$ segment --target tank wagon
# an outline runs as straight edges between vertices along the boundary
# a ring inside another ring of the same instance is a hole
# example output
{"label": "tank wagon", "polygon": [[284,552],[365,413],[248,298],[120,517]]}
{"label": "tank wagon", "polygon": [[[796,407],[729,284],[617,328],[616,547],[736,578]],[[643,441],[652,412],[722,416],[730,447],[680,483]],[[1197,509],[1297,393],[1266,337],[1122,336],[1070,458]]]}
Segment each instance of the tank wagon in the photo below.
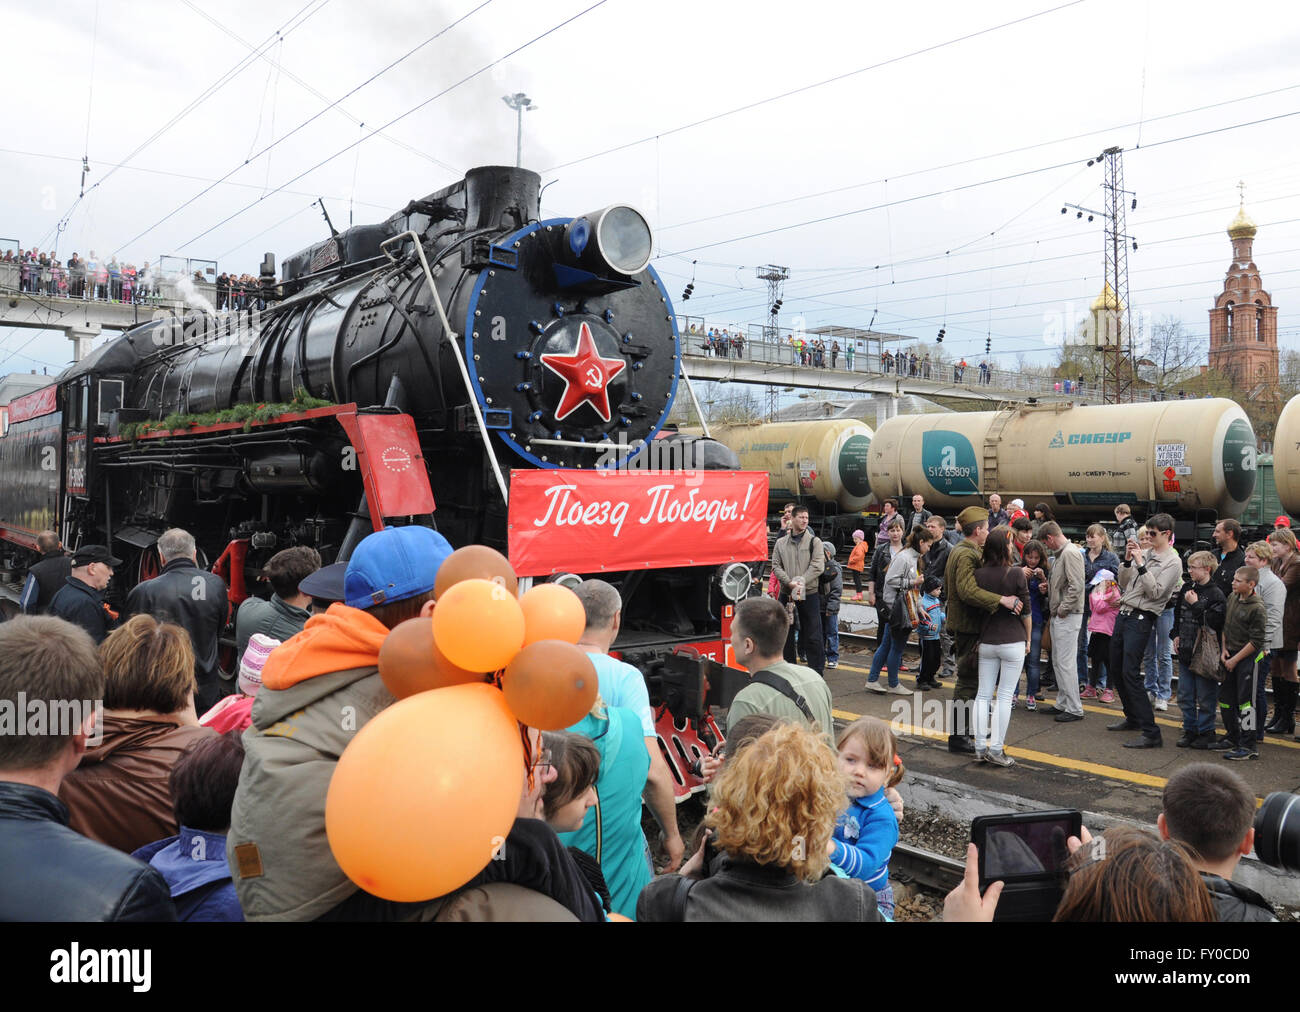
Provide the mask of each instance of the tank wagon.
{"label": "tank wagon", "polygon": [[[1202,525],[1219,516],[1240,517],[1255,492],[1257,464],[1256,439],[1244,409],[1226,398],[1117,405],[1025,405],[989,412],[894,417],[878,427],[870,448],[868,473],[872,492],[879,498],[922,493],[929,507],[952,513],[997,491],[1005,502],[1018,497],[1028,505],[1045,501],[1059,520],[1083,523],[1112,518],[1114,505],[1127,502],[1141,515],[1162,511]],[[1300,410],[1295,411],[1296,425],[1300,430]],[[1300,473],[1294,486],[1300,494]]]}
{"label": "tank wagon", "polygon": [[1295,515],[1300,514],[1300,395],[1289,401],[1281,413],[1276,424],[1274,437],[1273,474],[1276,486],[1276,492],[1282,508],[1287,514]]}
{"label": "tank wagon", "polygon": [[822,419],[797,422],[755,424],[713,429],[711,435],[736,453],[742,470],[768,472],[770,502],[775,505],[790,501],[804,501],[855,513],[861,511],[873,501],[867,474],[867,459],[873,433],[869,427],[854,419]]}

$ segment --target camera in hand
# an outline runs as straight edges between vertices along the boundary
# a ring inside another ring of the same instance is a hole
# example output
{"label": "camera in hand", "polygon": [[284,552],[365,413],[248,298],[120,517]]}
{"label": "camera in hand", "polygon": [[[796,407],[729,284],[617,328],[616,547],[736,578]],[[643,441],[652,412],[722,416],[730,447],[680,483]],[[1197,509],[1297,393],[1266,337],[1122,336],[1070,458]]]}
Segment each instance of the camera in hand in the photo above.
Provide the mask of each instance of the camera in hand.
{"label": "camera in hand", "polygon": [[971,840],[977,845],[979,856],[979,886],[981,893],[994,881],[1003,881],[1004,889],[994,916],[994,921],[1050,921],[1058,906],[1067,880],[1068,838],[1081,834],[1082,818],[1079,810],[1051,810],[1042,812],[1012,813],[977,817],[972,821]]}

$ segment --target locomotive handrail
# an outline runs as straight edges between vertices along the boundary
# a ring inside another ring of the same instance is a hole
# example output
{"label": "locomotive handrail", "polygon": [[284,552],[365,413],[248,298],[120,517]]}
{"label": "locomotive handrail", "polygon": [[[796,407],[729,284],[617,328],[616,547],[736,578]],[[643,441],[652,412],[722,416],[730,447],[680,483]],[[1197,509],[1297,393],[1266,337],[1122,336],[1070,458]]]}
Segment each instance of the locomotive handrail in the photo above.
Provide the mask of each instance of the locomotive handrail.
{"label": "locomotive handrail", "polygon": [[707,419],[701,409],[700,404],[696,395],[685,365],[685,353],[680,357],[680,375],[685,379],[688,392],[695,407],[697,416],[701,420],[704,438],[712,438],[710,433]]}
{"label": "locomotive handrail", "polygon": [[504,504],[508,506],[508,490],[477,400],[464,359],[458,344],[459,336],[451,326],[426,258],[420,236],[412,230],[407,230],[380,243],[381,248],[389,258],[396,262],[396,257],[388,250],[390,245],[410,237],[413,242],[428,284],[436,311],[454,355],[461,374],[488,459],[491,464]]}

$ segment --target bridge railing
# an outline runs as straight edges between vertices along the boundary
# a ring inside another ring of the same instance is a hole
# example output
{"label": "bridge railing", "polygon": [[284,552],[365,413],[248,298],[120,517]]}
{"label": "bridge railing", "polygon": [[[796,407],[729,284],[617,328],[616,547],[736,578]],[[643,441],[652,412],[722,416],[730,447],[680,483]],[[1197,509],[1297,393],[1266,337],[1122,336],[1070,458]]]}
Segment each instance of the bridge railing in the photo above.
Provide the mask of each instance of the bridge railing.
{"label": "bridge railing", "polygon": [[[910,360],[885,362],[875,353],[857,352],[850,358],[842,348],[837,354],[826,348],[822,353],[822,368],[867,375],[926,380],[949,386],[986,387],[1035,394],[1079,395],[1084,398],[1096,397],[1099,392],[1094,384],[1080,385],[1077,380],[1067,381],[998,369],[980,370],[978,363],[930,362],[918,360],[914,371],[910,368]],[[688,331],[681,334],[685,353],[694,357],[730,358],[757,363],[806,368],[820,368],[815,365],[804,365],[796,348],[787,341],[772,342],[741,337],[740,346],[736,342],[737,334],[730,334],[728,342],[717,341],[711,346],[707,335]]]}
{"label": "bridge railing", "polygon": [[[15,293],[25,292],[44,298],[78,301],[125,302],[125,294],[120,279],[116,289],[103,282],[98,293],[83,274],[74,274],[65,267],[54,269],[37,265],[0,260],[0,291]],[[140,304],[164,306],[193,302],[195,294],[213,304],[216,297],[216,285],[206,282],[187,283],[183,292],[177,279],[168,277],[149,285],[143,285],[138,277],[134,280],[129,301]]]}
{"label": "bridge railing", "polygon": [[[709,346],[707,333],[690,333],[688,328],[681,331],[681,342],[686,355],[697,358],[731,358],[746,362],[873,376],[930,381],[948,388],[963,387],[1037,395],[1068,396],[1085,403],[1101,403],[1101,391],[1096,383],[1029,375],[1016,371],[996,369],[980,370],[978,364],[942,363],[918,361],[915,372],[910,369],[910,359],[906,359],[900,372],[897,358],[887,366],[876,353],[857,353],[850,359],[843,350],[832,358],[832,351],[824,350],[823,365],[804,365],[796,348],[786,341],[765,341],[730,331],[724,350],[722,341]],[[1133,400],[1141,402],[1173,399],[1179,395],[1149,387],[1133,389]]]}

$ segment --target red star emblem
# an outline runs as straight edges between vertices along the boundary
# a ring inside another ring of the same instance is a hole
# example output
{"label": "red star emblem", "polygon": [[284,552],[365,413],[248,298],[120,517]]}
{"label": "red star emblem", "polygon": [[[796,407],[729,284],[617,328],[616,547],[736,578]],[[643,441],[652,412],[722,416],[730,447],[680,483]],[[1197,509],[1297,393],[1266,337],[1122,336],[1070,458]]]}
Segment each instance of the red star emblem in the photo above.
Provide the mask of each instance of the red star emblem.
{"label": "red star emblem", "polygon": [[556,421],[562,420],[584,403],[589,403],[605,422],[612,420],[608,392],[608,383],[626,368],[626,362],[620,358],[606,359],[599,356],[588,322],[581,322],[576,349],[570,354],[544,354],[540,357],[543,365],[565,381],[566,386],[555,414]]}

